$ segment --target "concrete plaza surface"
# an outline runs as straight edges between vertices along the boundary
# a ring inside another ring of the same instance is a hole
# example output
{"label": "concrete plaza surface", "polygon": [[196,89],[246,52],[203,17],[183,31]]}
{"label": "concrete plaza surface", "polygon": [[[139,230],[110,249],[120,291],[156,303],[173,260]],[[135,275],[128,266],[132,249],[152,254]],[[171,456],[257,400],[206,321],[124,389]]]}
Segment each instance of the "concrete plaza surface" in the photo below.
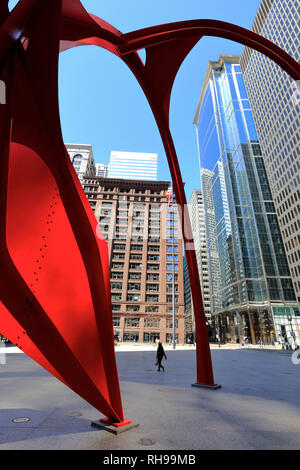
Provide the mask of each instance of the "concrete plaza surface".
{"label": "concrete plaza surface", "polygon": [[[116,352],[125,417],[139,423],[139,427],[117,436],[105,430],[100,430],[91,426],[92,421],[103,416],[90,405],[49,374],[24,354],[15,354],[16,348],[7,348],[6,363],[0,365],[0,450],[146,450],[239,450],[300,449],[300,365],[292,364],[290,351],[229,348],[211,348],[216,382],[223,386],[218,391],[190,387],[195,380],[195,348],[167,349],[167,361],[164,361],[166,372],[156,372],[155,361],[155,348],[119,347]],[[16,418],[30,418],[23,422],[12,422]]]}

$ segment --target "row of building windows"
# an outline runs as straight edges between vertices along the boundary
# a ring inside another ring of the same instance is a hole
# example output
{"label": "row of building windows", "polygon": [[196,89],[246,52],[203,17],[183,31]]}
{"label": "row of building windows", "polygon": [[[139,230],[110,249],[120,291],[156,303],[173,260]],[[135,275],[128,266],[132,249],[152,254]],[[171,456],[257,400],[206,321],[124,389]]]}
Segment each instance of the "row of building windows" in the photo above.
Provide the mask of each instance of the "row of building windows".
{"label": "row of building windows", "polygon": [[[140,312],[140,305],[136,304],[130,304],[126,305],[126,312]],[[159,306],[153,305],[145,305],[145,312],[148,313],[159,313]],[[119,304],[112,304],[112,311],[115,312],[120,312],[121,310],[121,305]],[[173,313],[173,306],[168,306],[167,304],[166,309],[166,313],[171,314]],[[179,307],[175,305],[175,313],[179,313]]]}
{"label": "row of building windows", "polygon": [[[150,209],[150,214],[152,210],[153,211],[160,211],[162,206],[159,204],[150,204],[146,203],[148,204],[133,204],[132,206],[134,211],[135,210],[144,211],[148,206]],[[120,202],[118,206],[118,210],[128,210],[130,205],[132,205],[130,203]],[[109,208],[113,209],[113,202],[103,201],[102,202],[102,207]],[[171,212],[175,212],[175,208],[173,211],[168,211]]]}
{"label": "row of building windows", "polygon": [[[158,273],[148,273],[146,277],[147,280],[154,281],[160,281],[160,274]],[[128,275],[128,279],[131,280],[141,280],[141,273],[136,273],[130,272]],[[111,272],[111,279],[123,279],[124,273],[122,272],[116,271],[118,272]],[[169,282],[173,280],[173,274],[167,273],[166,276],[166,281],[170,281]],[[178,281],[178,274],[174,274],[174,281]]]}
{"label": "row of building windows", "polygon": [[[147,254],[147,260],[150,261],[160,261],[160,255],[156,254]],[[125,259],[125,253],[119,252],[115,252],[111,255],[113,259]],[[134,253],[130,253],[130,260],[142,260],[143,256],[143,254]],[[170,254],[166,254],[166,260],[169,261],[178,261],[178,255],[174,254],[175,255]],[[157,251],[155,250],[149,250],[152,251]]]}
{"label": "row of building windows", "polygon": [[[137,270],[141,270],[144,268],[143,267],[142,263],[129,263],[129,269]],[[151,270],[158,271],[160,270],[160,265],[159,263],[155,264],[147,263],[147,267],[146,265],[147,270]],[[111,268],[114,269],[124,269],[124,263],[120,262],[115,262],[114,260],[111,264]],[[178,271],[178,264],[166,264],[166,270],[169,271]]]}
{"label": "row of building windows", "polygon": [[[154,197],[134,196],[119,196],[112,194],[100,194],[100,198],[108,200],[114,200],[127,201],[127,200],[131,201],[148,202],[148,201],[157,203],[161,202],[161,198],[159,197]],[[87,191],[85,186],[85,191]],[[102,204],[103,206],[103,201]]]}
{"label": "row of building windows", "polygon": [[289,262],[291,265],[300,261],[300,250],[295,250],[297,251],[291,252],[288,256]]}
{"label": "row of building windows", "polygon": [[[147,328],[160,328],[160,325],[161,319],[155,318],[144,318],[144,327]],[[140,326],[140,318],[125,318],[124,325],[129,328],[139,328]],[[113,326],[116,327],[120,327],[120,317],[115,317],[114,315],[113,320]],[[171,318],[166,318],[166,328],[173,328],[173,319]],[[175,328],[178,328],[178,319],[175,319]]]}
{"label": "row of building windows", "polygon": [[[153,303],[158,303],[159,301],[159,295],[157,294],[146,294],[146,302]],[[139,294],[133,293],[135,294],[127,294],[126,300],[132,302],[140,302],[141,300],[141,295]],[[121,293],[114,294],[116,293],[112,293],[111,296],[111,300],[115,302],[119,301],[123,298]],[[173,300],[173,296],[171,295],[166,295],[166,302],[170,304]],[[175,303],[178,303],[178,296],[176,295],[175,294],[174,299]]]}
{"label": "row of building windows", "polygon": [[[145,343],[155,343],[160,340],[161,335],[158,331],[152,332],[145,332],[141,338],[141,334],[140,336],[138,332],[131,332],[133,331],[127,332],[125,331],[123,334],[123,338],[121,337],[119,333],[115,335],[115,340],[118,341],[122,340],[125,342],[135,342],[142,341]],[[171,344],[173,340],[173,336],[172,333],[166,333],[164,341],[167,343]],[[175,334],[175,340],[177,344],[178,342],[178,334]]]}
{"label": "row of building windows", "polygon": [[[128,283],[127,286],[127,290],[130,291],[141,291],[141,284],[136,282],[134,283]],[[146,291],[155,291],[159,292],[161,284],[159,283],[157,284],[146,284]],[[111,290],[122,290],[123,286],[123,282],[111,282]],[[171,292],[173,288],[173,284],[166,284],[166,290],[167,292]],[[174,291],[178,293],[178,284],[174,284]]]}
{"label": "row of building windows", "polygon": [[160,191],[152,190],[128,188],[109,187],[105,186],[106,187],[100,187],[100,190],[104,192],[122,194],[139,194],[164,196],[165,195],[165,191],[164,190]]}

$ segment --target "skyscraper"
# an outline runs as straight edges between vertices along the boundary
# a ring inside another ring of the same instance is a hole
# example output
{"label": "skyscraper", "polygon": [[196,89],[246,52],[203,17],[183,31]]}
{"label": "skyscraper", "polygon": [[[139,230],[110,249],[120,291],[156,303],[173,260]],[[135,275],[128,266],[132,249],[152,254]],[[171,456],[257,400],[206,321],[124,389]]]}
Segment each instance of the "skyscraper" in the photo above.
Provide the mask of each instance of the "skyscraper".
{"label": "skyscraper", "polygon": [[92,177],[84,177],[84,190],[97,219],[103,235],[107,240],[110,262],[112,308],[115,337],[127,341],[153,343],[158,339],[163,342],[171,342],[173,338],[173,278],[174,280],[175,314],[175,337],[179,344],[184,344],[184,300],[183,277],[183,249],[179,223],[178,209],[168,205],[166,195],[170,183],[166,181],[147,181]]}
{"label": "skyscraper", "polygon": [[93,155],[92,145],[78,144],[64,144],[69,154],[72,163],[81,183],[83,182],[83,176],[86,175],[91,176],[95,175],[96,171]]}
{"label": "skyscraper", "polygon": [[110,157],[108,168],[108,178],[115,178],[145,180],[150,180],[154,181],[157,180],[157,154],[151,153],[123,152],[119,151],[112,151]]}
{"label": "skyscraper", "polygon": [[102,177],[106,178],[108,175],[108,165],[106,165],[102,163],[97,163],[95,164],[96,172],[96,176]]}
{"label": "skyscraper", "polygon": [[[201,169],[201,180],[203,187],[203,194],[205,195],[203,198],[203,213],[207,248],[208,264],[207,268],[209,284],[210,296],[211,312],[215,312],[219,310],[220,306],[220,270],[219,255],[217,243],[217,232],[216,215],[217,207],[215,210],[214,199],[214,185],[215,175],[212,171],[205,169]],[[223,214],[226,214],[226,208],[224,208]],[[219,168],[219,161],[215,167]]]}
{"label": "skyscraper", "polygon": [[193,311],[192,300],[191,287],[188,269],[187,261],[185,255],[183,258],[183,265],[184,287],[184,300],[185,322],[185,340],[188,344],[194,342],[195,332],[195,325]]}
{"label": "skyscraper", "polygon": [[[264,157],[279,223],[299,305],[300,306],[300,161],[300,93],[296,89],[297,85],[281,68],[268,58],[250,48],[245,48],[241,57],[241,66],[244,76],[245,84],[251,105],[260,143]],[[273,41],[299,62],[300,58],[300,43],[299,39],[300,29],[300,0],[262,0],[252,28],[253,31]]]}
{"label": "skyscraper", "polygon": [[206,317],[209,322],[211,318],[211,311],[210,288],[208,264],[208,260],[205,225],[204,210],[202,191],[198,189],[193,190],[188,206],[194,241],[196,255],[202,291],[203,303]]}
{"label": "skyscraper", "polygon": [[[198,143],[203,193],[205,204],[205,219],[209,218],[208,211],[212,196],[215,216],[215,233],[212,241],[218,250],[220,273],[220,294],[219,323],[224,335],[227,339],[236,340],[247,334],[255,343],[261,338],[268,343],[292,332],[292,328],[281,321],[291,317],[300,329],[300,318],[276,213],[264,164],[264,160],[255,127],[239,63],[240,57],[221,55],[219,61],[209,63],[194,122],[197,126]],[[208,174],[204,170],[210,170],[210,191],[207,191],[208,183],[203,176]],[[213,277],[212,259],[209,255],[209,264]],[[212,233],[207,232],[210,239]]]}

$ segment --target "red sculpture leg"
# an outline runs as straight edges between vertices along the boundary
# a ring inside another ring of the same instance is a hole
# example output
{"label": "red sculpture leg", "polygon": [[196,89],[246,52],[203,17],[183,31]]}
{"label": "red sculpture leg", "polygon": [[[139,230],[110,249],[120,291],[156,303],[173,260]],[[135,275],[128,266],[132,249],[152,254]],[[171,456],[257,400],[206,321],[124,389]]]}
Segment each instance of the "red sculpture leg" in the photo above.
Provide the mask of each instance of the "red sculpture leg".
{"label": "red sculpture leg", "polygon": [[[114,422],[124,422],[114,351],[110,296],[108,255],[106,242],[96,237],[97,223],[79,182],[62,141],[59,125],[57,82],[57,65],[59,45],[59,29],[60,1],[52,1],[48,5],[44,2],[39,4],[38,18],[31,22],[31,30],[27,32],[29,44],[25,51],[19,43],[13,48],[13,66],[5,80],[9,85],[7,92],[8,107],[1,108],[6,134],[6,151],[1,160],[1,236],[0,266],[1,278],[0,291],[3,315],[9,318],[9,312],[15,318],[1,325],[2,332],[33,358]],[[47,48],[42,47],[44,34],[47,38]]]}
{"label": "red sculpture leg", "polygon": [[[146,95],[156,120],[167,156],[177,202],[180,206],[182,217],[181,221],[183,238],[189,273],[191,288],[193,295],[193,304],[195,321],[196,351],[197,383],[210,387],[215,387],[211,357],[206,324],[206,318],[204,309],[198,268],[192,233],[183,182],[175,149],[169,127],[169,108],[171,88],[177,71],[186,55],[199,39],[194,37],[184,42],[177,41],[171,49],[171,54],[169,50],[169,45],[150,47],[146,49],[146,66],[144,67],[134,54],[123,58],[136,76]],[[156,78],[162,76],[162,81]]]}

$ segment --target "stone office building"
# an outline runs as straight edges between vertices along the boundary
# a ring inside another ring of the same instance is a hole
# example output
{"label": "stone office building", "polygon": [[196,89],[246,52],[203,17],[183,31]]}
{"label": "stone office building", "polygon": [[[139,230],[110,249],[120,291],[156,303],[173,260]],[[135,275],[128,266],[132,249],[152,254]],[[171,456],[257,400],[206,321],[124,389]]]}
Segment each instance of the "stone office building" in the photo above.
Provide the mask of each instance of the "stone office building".
{"label": "stone office building", "polygon": [[178,344],[184,344],[184,295],[182,242],[176,205],[168,206],[166,195],[170,182],[130,180],[95,177],[85,177],[84,182],[84,190],[97,219],[102,233],[107,240],[110,260],[111,291],[114,331],[116,340],[144,343],[154,343],[157,339],[164,343],[172,343],[173,309],[172,279],[174,274],[175,320],[175,337]]}

